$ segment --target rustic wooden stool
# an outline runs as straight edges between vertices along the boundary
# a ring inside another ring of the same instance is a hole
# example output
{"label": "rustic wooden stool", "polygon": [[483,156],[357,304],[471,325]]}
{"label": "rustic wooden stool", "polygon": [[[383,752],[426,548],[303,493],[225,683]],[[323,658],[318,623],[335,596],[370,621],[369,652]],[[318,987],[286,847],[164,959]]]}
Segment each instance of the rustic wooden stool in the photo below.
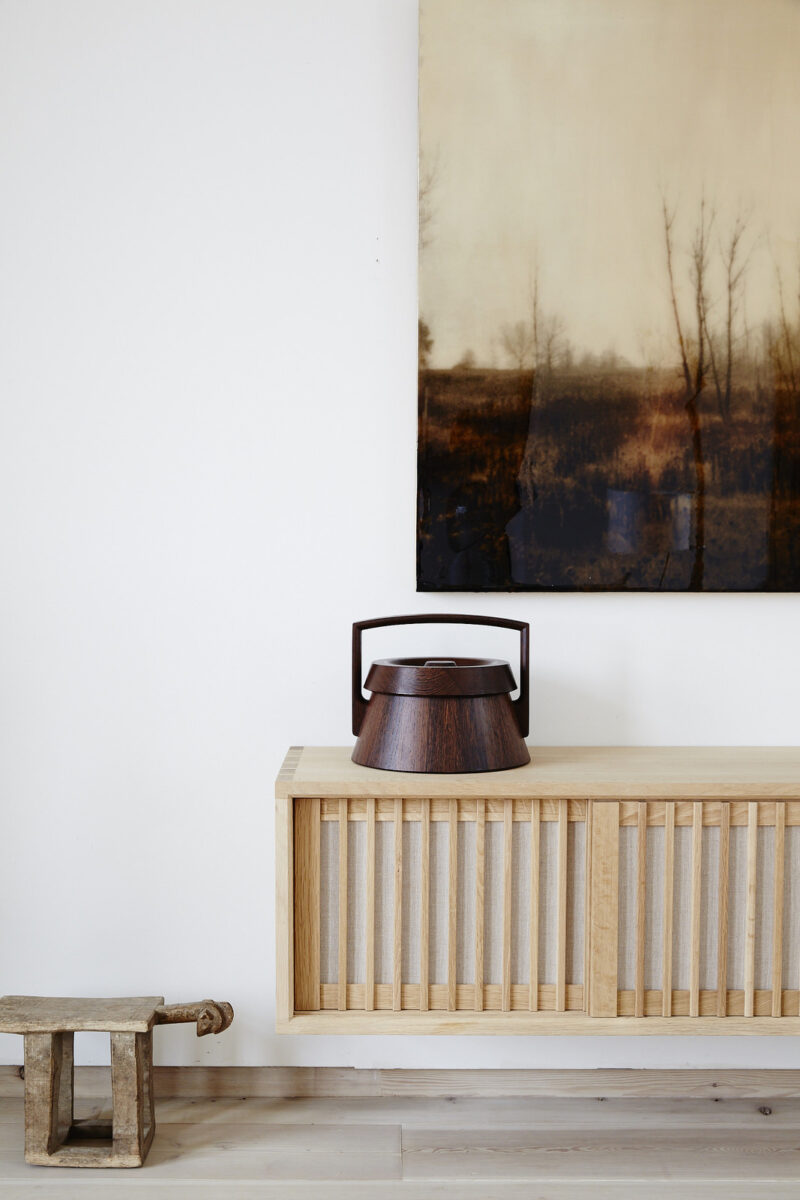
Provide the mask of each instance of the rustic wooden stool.
{"label": "rustic wooden stool", "polygon": [[[0,999],[0,1032],[24,1034],[25,1122],[25,1159],[29,1164],[74,1167],[137,1167],[143,1165],[155,1132],[153,1096],[152,1030],[156,1024],[197,1022],[197,1036],[224,1031],[234,1018],[230,1004],[207,1000],[193,1004],[164,1006],[162,997],[88,999],[9,996]],[[75,1120],[73,1115],[74,1033],[84,1031],[109,1032],[111,1045],[112,1120]]]}

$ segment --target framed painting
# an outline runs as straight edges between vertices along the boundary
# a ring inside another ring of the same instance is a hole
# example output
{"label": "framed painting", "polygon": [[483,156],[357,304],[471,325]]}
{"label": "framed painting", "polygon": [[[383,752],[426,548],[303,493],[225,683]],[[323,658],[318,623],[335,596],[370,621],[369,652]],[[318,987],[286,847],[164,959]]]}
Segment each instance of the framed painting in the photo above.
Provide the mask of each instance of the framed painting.
{"label": "framed painting", "polygon": [[796,152],[800,107],[800,3],[784,0],[422,0],[420,19],[420,262],[417,564],[419,591],[553,590],[798,591],[800,587],[800,167]]}

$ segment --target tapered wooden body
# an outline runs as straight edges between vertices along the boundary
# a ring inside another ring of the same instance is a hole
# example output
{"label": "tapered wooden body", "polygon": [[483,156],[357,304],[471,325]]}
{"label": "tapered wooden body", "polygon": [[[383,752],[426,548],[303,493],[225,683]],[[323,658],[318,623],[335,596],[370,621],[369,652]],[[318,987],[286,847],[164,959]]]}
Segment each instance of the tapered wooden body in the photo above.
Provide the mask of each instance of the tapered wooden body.
{"label": "tapered wooden body", "polygon": [[352,759],[359,765],[399,771],[439,773],[456,773],[501,770],[523,765],[531,761],[528,749],[520,733],[517,718],[508,694],[481,696],[409,696],[374,693],[367,707]]}
{"label": "tapered wooden body", "polygon": [[[529,723],[529,628],[526,623],[497,618],[451,614],[423,614],[358,622],[353,625],[353,669],[352,674],[353,730],[358,739],[351,759],[359,765],[388,770],[425,773],[460,773],[504,770],[528,764],[530,757],[525,741]],[[510,698],[516,684],[508,661],[485,658],[403,658],[379,659],[372,664],[364,685],[373,695],[367,702],[362,695],[361,640],[363,630],[390,625],[459,623],[511,628],[520,634],[520,692],[515,702]]]}

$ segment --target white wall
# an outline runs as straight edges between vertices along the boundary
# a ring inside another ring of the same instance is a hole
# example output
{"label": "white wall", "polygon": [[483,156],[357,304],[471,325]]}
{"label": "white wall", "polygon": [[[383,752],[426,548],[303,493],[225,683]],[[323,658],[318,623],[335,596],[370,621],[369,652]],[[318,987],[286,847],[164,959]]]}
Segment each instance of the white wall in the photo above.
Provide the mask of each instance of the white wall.
{"label": "white wall", "polygon": [[[111,994],[163,992],[170,1001],[216,995],[236,1005],[237,1022],[222,1038],[197,1041],[189,1027],[159,1033],[159,1061],[433,1066],[610,1065],[800,1065],[796,1041],[712,1039],[286,1039],[273,1033],[272,781],[289,743],[344,743],[349,736],[349,627],[353,619],[392,612],[452,608],[530,618],[535,640],[534,740],[541,743],[797,743],[798,608],[795,596],[417,596],[414,589],[416,10],[412,0],[4,0],[0,4],[0,651],[2,830],[0,993]],[[398,648],[398,633],[369,643],[369,656]],[[20,1061],[20,1040],[3,1037],[0,1059]],[[510,642],[474,642],[462,643],[511,654]],[[105,1051],[96,1035],[83,1049],[87,1062]]]}

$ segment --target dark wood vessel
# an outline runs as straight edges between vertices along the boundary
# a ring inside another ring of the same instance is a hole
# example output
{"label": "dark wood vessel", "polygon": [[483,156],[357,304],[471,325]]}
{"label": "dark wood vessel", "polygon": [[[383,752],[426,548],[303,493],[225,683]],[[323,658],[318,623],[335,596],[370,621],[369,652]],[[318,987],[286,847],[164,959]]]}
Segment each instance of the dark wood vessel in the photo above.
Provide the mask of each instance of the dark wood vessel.
{"label": "dark wood vessel", "polygon": [[[417,614],[358,622],[353,625],[353,731],[358,739],[351,759],[359,765],[388,770],[435,773],[457,773],[502,770],[527,764],[531,759],[524,740],[529,728],[529,624],[500,618],[452,614]],[[510,628],[520,632],[520,693],[516,702],[510,699],[516,683],[508,661],[496,659],[464,658],[446,659],[402,658],[376,660],[370,668],[364,686],[373,694],[368,702],[362,695],[362,634],[365,629],[416,623],[471,624]]]}

